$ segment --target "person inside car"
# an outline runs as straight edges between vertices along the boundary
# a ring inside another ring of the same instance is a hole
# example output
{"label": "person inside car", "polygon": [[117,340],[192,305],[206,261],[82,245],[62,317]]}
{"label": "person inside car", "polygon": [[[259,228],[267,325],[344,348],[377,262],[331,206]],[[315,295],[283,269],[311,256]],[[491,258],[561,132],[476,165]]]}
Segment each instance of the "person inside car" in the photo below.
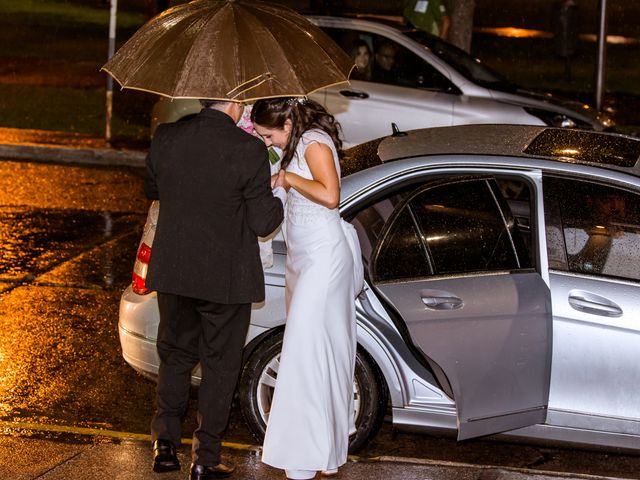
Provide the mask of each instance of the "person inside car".
{"label": "person inside car", "polygon": [[375,62],[372,71],[372,79],[374,82],[396,84],[397,80],[396,62],[397,48],[395,44],[388,41],[383,41],[377,48],[375,52]]}
{"label": "person inside car", "polygon": [[351,49],[351,56],[353,59],[356,66],[351,78],[359,80],[371,80],[372,62],[372,57],[371,50],[367,42],[363,40],[358,40]]}

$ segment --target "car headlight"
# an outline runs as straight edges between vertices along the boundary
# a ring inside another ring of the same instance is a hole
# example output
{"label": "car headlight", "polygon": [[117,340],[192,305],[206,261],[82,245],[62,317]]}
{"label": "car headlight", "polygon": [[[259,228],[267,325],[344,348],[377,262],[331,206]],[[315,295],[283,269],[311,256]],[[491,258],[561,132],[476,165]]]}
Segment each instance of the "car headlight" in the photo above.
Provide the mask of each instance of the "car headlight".
{"label": "car headlight", "polygon": [[555,127],[572,128],[593,129],[593,125],[585,121],[580,120],[561,113],[529,107],[524,107],[525,111],[543,121],[546,125]]}

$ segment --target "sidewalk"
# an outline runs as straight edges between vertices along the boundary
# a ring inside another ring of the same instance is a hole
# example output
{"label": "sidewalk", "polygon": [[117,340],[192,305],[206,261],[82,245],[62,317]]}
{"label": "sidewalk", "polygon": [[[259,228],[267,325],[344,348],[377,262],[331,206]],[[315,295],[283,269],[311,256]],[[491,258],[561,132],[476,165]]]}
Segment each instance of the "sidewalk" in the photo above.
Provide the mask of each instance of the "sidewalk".
{"label": "sidewalk", "polygon": [[[99,435],[83,435],[23,430],[11,433],[4,429],[4,435],[0,435],[0,478],[15,480],[141,480],[145,479],[172,480],[184,480],[188,478],[190,459],[190,445],[179,447],[178,456],[182,467],[180,471],[165,473],[158,475],[151,472],[151,451],[148,439],[103,437]],[[341,468],[335,480],[565,480],[573,479],[594,480],[617,480],[611,477],[522,469],[395,457],[358,458],[350,457],[348,463]],[[223,444],[223,459],[236,465],[236,471],[230,479],[241,480],[284,480],[282,471],[267,466],[260,461],[261,450],[259,446],[232,444]]]}
{"label": "sidewalk", "polygon": [[103,166],[119,166],[144,167],[144,162],[148,146],[130,143],[116,142],[112,145],[107,144],[104,139],[92,137],[88,135],[75,133],[6,128],[0,128],[0,159],[7,160],[34,161],[46,161],[60,163],[85,164]]}

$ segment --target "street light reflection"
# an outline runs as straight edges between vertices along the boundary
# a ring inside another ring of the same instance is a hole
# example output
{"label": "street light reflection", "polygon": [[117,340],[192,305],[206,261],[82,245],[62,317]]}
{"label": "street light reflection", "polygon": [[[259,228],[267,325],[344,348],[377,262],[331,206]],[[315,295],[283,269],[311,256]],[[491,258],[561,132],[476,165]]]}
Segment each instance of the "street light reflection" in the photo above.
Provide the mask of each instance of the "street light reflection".
{"label": "street light reflection", "polygon": [[483,27],[474,29],[475,32],[491,34],[496,36],[514,38],[553,38],[553,34],[542,30],[526,29],[511,27]]}
{"label": "street light reflection", "polygon": [[[553,33],[548,31],[533,29],[527,29],[511,27],[479,27],[474,29],[474,32],[487,34],[501,37],[516,38],[537,38],[550,39],[554,37]],[[607,35],[607,43],[617,45],[631,45],[640,44],[640,39],[631,37],[627,37],[619,35]],[[597,42],[597,34],[581,34],[577,37],[583,41],[592,43]]]}
{"label": "street light reflection", "polygon": [[562,156],[573,157],[578,155],[581,153],[579,149],[568,148],[564,148],[557,151],[556,153],[558,156]]}

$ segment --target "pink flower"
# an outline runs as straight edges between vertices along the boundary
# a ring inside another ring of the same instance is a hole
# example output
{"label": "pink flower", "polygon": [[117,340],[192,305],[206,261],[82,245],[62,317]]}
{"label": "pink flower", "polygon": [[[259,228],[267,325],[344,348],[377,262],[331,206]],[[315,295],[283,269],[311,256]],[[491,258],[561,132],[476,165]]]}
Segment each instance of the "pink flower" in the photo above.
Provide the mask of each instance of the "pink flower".
{"label": "pink flower", "polygon": [[251,120],[251,115],[252,105],[245,105],[244,109],[243,114],[237,125],[240,128],[244,131],[252,135],[257,136],[257,135],[254,129],[253,124]]}

